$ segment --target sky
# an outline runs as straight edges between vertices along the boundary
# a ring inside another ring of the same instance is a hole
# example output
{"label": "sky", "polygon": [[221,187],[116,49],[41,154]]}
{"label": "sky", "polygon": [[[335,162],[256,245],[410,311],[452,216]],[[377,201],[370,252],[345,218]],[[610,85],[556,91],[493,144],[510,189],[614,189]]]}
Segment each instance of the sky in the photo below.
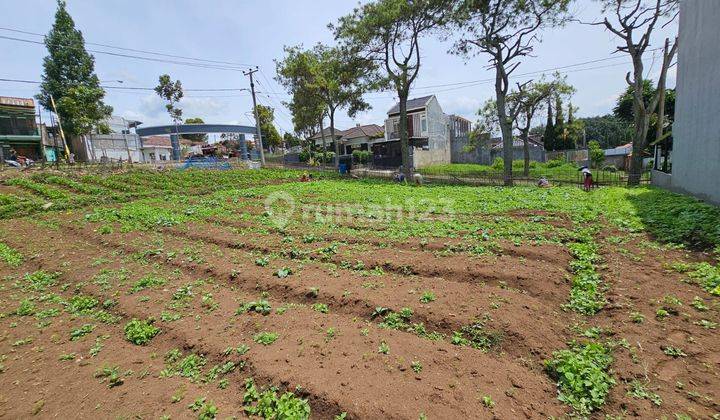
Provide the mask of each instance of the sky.
{"label": "sky", "polygon": [[[303,45],[309,47],[319,42],[331,45],[335,42],[327,25],[353,10],[357,3],[351,0],[68,0],[68,10],[87,42],[232,64],[219,64],[233,69],[218,69],[154,61],[158,59],[194,63],[199,61],[132,52],[88,44],[87,49],[152,58],[148,60],[95,53],[96,72],[105,87],[146,88],[156,86],[159,75],[166,73],[182,82],[185,89],[232,89],[249,88],[249,81],[241,69],[258,66],[256,85],[259,103],[275,108],[276,124],[281,132],[292,131],[291,114],[282,103],[289,100],[287,93],[275,80],[275,60],[283,59],[283,46]],[[627,54],[614,52],[620,40],[602,27],[571,23],[564,27],[543,31],[532,56],[523,59],[513,83],[539,79],[540,74],[520,75],[566,66],[567,81],[577,89],[571,101],[580,117],[608,114],[617,97],[627,86],[624,78],[631,65]],[[494,94],[492,69],[488,69],[486,56],[466,58],[447,53],[453,43],[429,37],[421,40],[421,70],[410,96],[436,95],[445,114],[457,114],[474,121],[481,104]],[[206,122],[253,125],[251,96],[245,91],[187,91],[180,104],[185,118],[200,117]],[[42,41],[42,37],[8,30],[46,34],[53,24],[56,0],[0,0],[0,36]],[[106,103],[114,108],[113,114],[152,125],[171,123],[162,101],[153,91],[107,88]],[[41,80],[43,58],[47,53],[43,45],[0,38],[0,79]],[[383,124],[386,113],[397,100],[392,91],[367,93],[365,97],[372,109],[351,119],[341,110],[335,125],[342,130],[357,124]],[[572,7],[579,21],[599,20],[603,14],[596,0],[576,0]],[[37,84],[0,82],[0,96],[30,97],[38,92]],[[677,36],[677,26],[676,22],[656,31],[650,48],[661,47],[665,38]],[[645,61],[648,76],[656,79],[662,59],[659,52],[646,54]],[[668,76],[668,87],[675,85],[675,73],[672,67]],[[583,65],[577,64],[600,59],[605,60]]]}

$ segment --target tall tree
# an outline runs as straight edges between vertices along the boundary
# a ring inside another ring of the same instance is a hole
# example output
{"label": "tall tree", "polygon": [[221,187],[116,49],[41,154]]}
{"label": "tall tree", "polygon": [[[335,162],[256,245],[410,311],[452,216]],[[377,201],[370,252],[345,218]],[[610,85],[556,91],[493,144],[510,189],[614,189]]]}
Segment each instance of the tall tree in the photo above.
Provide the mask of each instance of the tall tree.
{"label": "tall tree", "polygon": [[554,124],[555,136],[555,150],[564,150],[568,149],[566,142],[567,140],[563,106],[562,99],[561,95],[554,95],[555,99],[555,120]]}
{"label": "tall tree", "polygon": [[317,44],[313,49],[305,51],[300,47],[285,48],[286,58],[281,62],[277,63],[278,80],[284,85],[291,89],[295,87],[315,96],[323,104],[330,123],[330,134],[334,144],[335,156],[335,167],[339,165],[340,150],[335,133],[335,117],[338,110],[343,108],[347,109],[348,115],[352,117],[359,112],[369,109],[369,104],[363,100],[362,95],[371,87],[370,81],[375,71],[376,66],[372,61],[364,59],[355,54],[354,50],[328,47],[322,44]]}
{"label": "tall tree", "polygon": [[274,124],[274,109],[271,107],[258,104],[257,107],[257,113],[263,138],[263,145],[267,147],[278,147],[281,143],[282,139],[277,129]]}
{"label": "tall tree", "polygon": [[584,130],[584,124],[582,120],[576,119],[574,115],[578,110],[578,108],[573,106],[571,101],[568,106],[568,118],[565,129],[566,129],[567,142],[568,148],[574,149],[580,146],[587,146],[583,144],[584,138],[583,134]]}
{"label": "tall tree", "polygon": [[361,52],[369,59],[381,64],[386,74],[383,80],[378,79],[378,85],[388,84],[394,88],[399,100],[399,131],[403,170],[408,178],[413,170],[410,156],[408,126],[407,103],[412,83],[416,80],[421,66],[420,43],[422,38],[435,30],[441,29],[451,8],[451,0],[376,0],[355,9],[352,13],[341,18],[336,26],[330,26],[334,30],[336,39],[342,41],[347,48]]}
{"label": "tall tree", "polygon": [[82,33],[75,28],[75,23],[66,9],[66,1],[58,0],[53,27],[45,38],[48,54],[43,61],[44,70],[40,87],[40,92],[36,97],[45,109],[52,111],[51,96],[55,100],[58,114],[61,120],[64,132],[71,135],[88,134],[96,127],[101,133],[110,131],[105,121],[112,114],[112,107],[105,105],[103,101],[106,92],[100,87],[100,82],[94,71],[94,57],[86,51]]}
{"label": "tall tree", "polygon": [[649,47],[653,32],[661,20],[666,21],[665,25],[675,19],[677,15],[679,0],[600,0],[603,5],[603,11],[611,16],[612,22],[606,17],[601,21],[589,23],[602,26],[620,39],[622,44],[618,46],[617,50],[628,54],[632,60],[633,71],[626,74],[626,82],[633,87],[633,103],[634,125],[633,148],[628,179],[628,186],[639,185],[642,172],[643,152],[647,144],[647,135],[649,127],[650,116],[654,113],[664,91],[668,69],[677,50],[678,44],[676,37],[671,47],[666,39],[658,84],[662,88],[647,101],[643,96],[644,70],[643,56]]}
{"label": "tall tree", "polygon": [[[536,115],[540,111],[547,105],[550,107],[548,100],[553,97],[569,94],[574,91],[573,87],[567,84],[563,78],[556,74],[553,80],[547,81],[543,79],[537,82],[530,81],[523,84],[519,84],[517,89],[509,92],[506,98],[508,109],[514,110],[508,114],[512,117],[511,125],[519,132],[519,136],[523,142],[524,164],[524,175],[529,176],[530,151],[529,146],[529,137],[532,125]],[[479,111],[480,119],[477,125],[480,131],[490,134],[496,131],[500,125],[497,109],[497,102],[490,98]],[[549,112],[549,124],[552,125],[552,113]]]}
{"label": "tall tree", "polygon": [[173,122],[175,130],[175,137],[171,136],[171,141],[173,149],[173,159],[180,159],[180,151],[178,127],[178,122],[182,122],[182,109],[178,107],[178,103],[184,95],[180,80],[173,81],[167,73],[159,76],[158,84],[154,89],[159,96],[167,102],[165,106],[167,111]]}
{"label": "tall tree", "polygon": [[460,39],[455,45],[454,51],[467,57],[480,53],[488,55],[490,64],[495,69],[495,92],[498,116],[503,140],[504,180],[506,185],[512,185],[513,139],[512,132],[512,111],[508,107],[506,97],[510,89],[510,76],[518,67],[522,58],[532,53],[535,43],[539,41],[538,32],[547,27],[563,24],[567,18],[567,11],[570,0],[459,0],[455,15],[455,22],[461,34]]}
{"label": "tall tree", "polygon": [[605,116],[588,117],[579,119],[583,124],[587,139],[592,140],[596,140],[603,149],[613,148],[631,142],[633,133],[632,124],[613,115],[603,115]]}
{"label": "tall tree", "polygon": [[[620,95],[613,110],[613,114],[618,118],[630,123],[634,123],[634,86],[628,86],[626,90]],[[661,125],[662,129],[671,128],[674,121],[675,93],[675,89],[666,89],[663,95],[663,107],[662,111],[663,115],[663,120]],[[657,112],[649,115],[649,127],[647,135],[647,144],[657,140],[657,134],[660,109],[660,102],[659,100]],[[647,79],[643,81],[643,99],[647,104],[653,96],[659,93],[651,80]]]}
{"label": "tall tree", "polygon": [[178,108],[178,103],[184,95],[181,81],[177,80],[173,82],[168,74],[159,75],[158,85],[154,89],[159,96],[167,102],[165,106],[168,113],[176,126],[178,122],[182,122],[182,109]]}
{"label": "tall tree", "polygon": [[[189,140],[195,143],[201,143],[206,142],[208,138],[207,134],[185,134],[181,136],[184,140],[185,139]],[[185,121],[186,124],[204,124],[204,120],[198,116],[193,118],[187,118]]]}
{"label": "tall tree", "polygon": [[530,132],[535,115],[545,106],[553,95],[558,96],[569,94],[574,91],[574,88],[566,83],[559,75],[555,75],[555,79],[548,81],[530,82],[517,92],[513,92],[507,97],[511,108],[514,108],[517,104],[520,111],[514,122],[515,127],[519,132],[523,143],[524,165],[524,176],[529,176],[529,164],[530,160],[529,139]]}
{"label": "tall tree", "polygon": [[552,151],[556,150],[555,143],[555,131],[553,117],[552,99],[548,97],[547,102],[548,109],[547,116],[543,138],[544,146],[547,151]]}

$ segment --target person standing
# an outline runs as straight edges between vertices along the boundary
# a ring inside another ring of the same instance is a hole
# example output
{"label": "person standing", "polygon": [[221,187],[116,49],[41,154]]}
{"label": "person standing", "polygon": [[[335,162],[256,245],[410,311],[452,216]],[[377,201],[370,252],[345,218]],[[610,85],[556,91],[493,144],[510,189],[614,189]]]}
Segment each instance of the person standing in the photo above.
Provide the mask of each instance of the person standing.
{"label": "person standing", "polygon": [[580,170],[583,175],[584,179],[583,180],[583,187],[585,191],[589,191],[592,187],[593,180],[591,171],[590,170],[587,166],[583,166]]}

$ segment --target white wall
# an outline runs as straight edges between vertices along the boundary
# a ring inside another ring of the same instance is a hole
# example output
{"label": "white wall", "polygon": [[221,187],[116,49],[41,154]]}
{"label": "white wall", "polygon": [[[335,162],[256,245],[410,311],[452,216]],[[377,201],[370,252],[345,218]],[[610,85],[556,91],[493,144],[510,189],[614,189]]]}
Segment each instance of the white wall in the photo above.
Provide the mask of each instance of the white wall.
{"label": "white wall", "polygon": [[679,43],[675,115],[673,127],[672,177],[671,188],[679,191],[686,192],[716,204],[720,203],[720,140],[720,0],[685,0],[681,3],[679,29]]}
{"label": "white wall", "polygon": [[[154,147],[144,147],[143,150],[143,161],[147,163],[156,162],[162,162],[172,160],[172,148]],[[151,158],[151,154],[154,154],[154,159]],[[165,159],[161,159],[164,155]]]}

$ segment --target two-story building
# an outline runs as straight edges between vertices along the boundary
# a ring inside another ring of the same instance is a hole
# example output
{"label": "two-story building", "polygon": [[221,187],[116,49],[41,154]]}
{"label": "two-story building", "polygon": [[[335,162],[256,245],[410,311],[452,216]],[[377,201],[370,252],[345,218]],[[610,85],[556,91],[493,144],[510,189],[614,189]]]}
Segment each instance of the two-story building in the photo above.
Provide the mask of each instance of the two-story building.
{"label": "two-story building", "polygon": [[[408,100],[407,105],[408,120],[407,125],[412,163],[415,168],[431,165],[451,162],[451,145],[453,138],[460,138],[467,137],[472,123],[464,118],[454,115],[445,115],[435,95],[431,95]],[[373,144],[374,162],[383,162],[383,166],[393,167],[401,165],[400,136],[400,109],[398,103],[388,111],[388,117],[385,122],[385,134],[384,143],[377,142]]]}
{"label": "two-story building", "polygon": [[40,127],[36,122],[36,112],[34,100],[30,98],[26,98],[6,97],[0,96],[0,160],[4,161],[10,154],[10,150],[14,149],[19,156],[23,156],[35,160],[39,160],[43,158],[42,148],[43,132]]}

